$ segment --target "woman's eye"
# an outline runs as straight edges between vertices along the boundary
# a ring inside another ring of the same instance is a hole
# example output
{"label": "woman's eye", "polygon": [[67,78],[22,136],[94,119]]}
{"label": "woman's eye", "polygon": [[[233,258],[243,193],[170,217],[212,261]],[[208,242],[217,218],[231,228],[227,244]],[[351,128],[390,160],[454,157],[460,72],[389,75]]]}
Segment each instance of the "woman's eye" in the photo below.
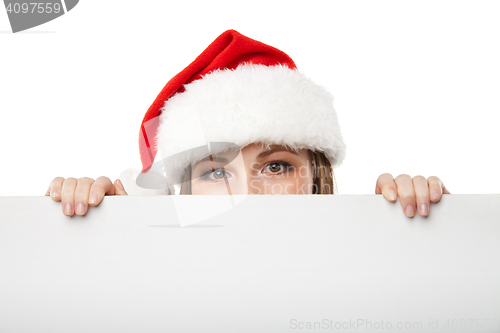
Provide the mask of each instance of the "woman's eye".
{"label": "woman's eye", "polygon": [[224,169],[220,168],[221,169],[216,169],[212,171],[207,171],[201,178],[205,180],[210,180],[214,181],[221,180],[228,176],[229,175]]}
{"label": "woman's eye", "polygon": [[291,165],[285,162],[281,161],[274,161],[270,163],[265,167],[265,170],[269,170],[269,173],[274,174],[276,174],[284,172],[288,170],[289,169],[293,168]]}

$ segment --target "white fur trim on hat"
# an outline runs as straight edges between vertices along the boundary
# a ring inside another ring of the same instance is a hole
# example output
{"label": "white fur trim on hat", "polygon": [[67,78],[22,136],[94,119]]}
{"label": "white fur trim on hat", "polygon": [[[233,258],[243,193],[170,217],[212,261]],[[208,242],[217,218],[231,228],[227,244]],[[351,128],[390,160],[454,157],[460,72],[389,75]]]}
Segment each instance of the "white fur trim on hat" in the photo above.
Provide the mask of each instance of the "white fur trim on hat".
{"label": "white fur trim on hat", "polygon": [[[160,116],[160,123],[156,138],[157,147],[162,159],[169,158],[168,163],[164,163],[165,174],[170,184],[180,184],[186,167],[208,155],[207,142],[228,142],[236,144],[242,148],[249,144],[260,142],[266,144],[285,145],[291,148],[323,151],[333,167],[338,167],[344,161],[346,146],[342,137],[337,115],[333,105],[333,96],[324,88],[316,84],[301,73],[285,66],[271,66],[244,64],[233,70],[217,70],[185,86],[185,91],[176,94],[166,101]],[[218,153],[224,150],[211,147],[211,153]]]}

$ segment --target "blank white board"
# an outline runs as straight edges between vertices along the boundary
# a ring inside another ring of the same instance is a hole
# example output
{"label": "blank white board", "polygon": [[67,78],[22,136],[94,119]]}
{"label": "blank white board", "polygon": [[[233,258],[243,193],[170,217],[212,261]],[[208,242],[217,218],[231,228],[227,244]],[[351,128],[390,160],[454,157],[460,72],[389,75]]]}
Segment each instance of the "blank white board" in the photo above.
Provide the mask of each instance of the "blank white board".
{"label": "blank white board", "polygon": [[392,204],[379,195],[341,195],[283,196],[261,195],[257,196],[134,196],[106,197],[98,207],[92,207],[85,217],[64,217],[60,204],[47,197],[0,197],[0,332],[318,332],[500,332],[500,195],[444,195],[439,203],[431,205],[429,217],[406,218],[399,202]]}

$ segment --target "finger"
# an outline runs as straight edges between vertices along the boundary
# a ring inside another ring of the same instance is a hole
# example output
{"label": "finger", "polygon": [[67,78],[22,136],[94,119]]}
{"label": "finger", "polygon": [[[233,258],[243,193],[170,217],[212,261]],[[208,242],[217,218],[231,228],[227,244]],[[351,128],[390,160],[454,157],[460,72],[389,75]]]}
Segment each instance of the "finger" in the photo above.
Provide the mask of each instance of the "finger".
{"label": "finger", "polygon": [[45,196],[50,196],[50,186],[49,189],[46,191]]}
{"label": "finger", "polygon": [[421,216],[428,216],[430,209],[430,204],[429,189],[427,179],[420,175],[413,177],[412,181],[415,192],[416,201],[418,212]]}
{"label": "finger", "polygon": [[397,199],[397,188],[396,184],[392,175],[388,173],[387,173],[380,175],[377,181],[375,193],[377,194],[381,194],[388,200],[394,203]]}
{"label": "finger", "polygon": [[105,195],[114,195],[114,186],[109,178],[102,176],[97,178],[90,189],[89,204],[91,206],[95,206],[99,204],[103,199]]}
{"label": "finger", "polygon": [[415,194],[412,179],[409,175],[403,174],[396,177],[395,180],[396,185],[401,204],[404,212],[408,217],[414,217],[416,209],[416,205]]}
{"label": "finger", "polygon": [[432,176],[427,179],[427,180],[429,188],[431,202],[438,202],[441,198],[443,193],[447,193],[443,191],[446,190],[444,185],[442,181],[437,177],[436,176]]}
{"label": "finger", "polygon": [[83,216],[87,212],[88,208],[88,200],[89,196],[90,188],[95,181],[90,178],[84,177],[79,179],[75,191],[75,199],[74,197],[75,211],[76,215]]}
{"label": "finger", "polygon": [[66,179],[65,179],[62,185],[61,194],[61,199],[63,211],[64,215],[68,216],[72,216],[74,213],[74,195],[75,189],[77,185],[77,179],[73,178],[68,178]]}
{"label": "finger", "polygon": [[115,190],[115,195],[128,195],[124,188],[123,184],[122,183],[119,179],[117,179],[114,184]]}
{"label": "finger", "polygon": [[61,177],[57,177],[50,183],[49,187],[50,195],[52,199],[56,201],[60,201],[61,200],[61,196],[62,186],[65,179]]}
{"label": "finger", "polygon": [[443,187],[443,194],[451,194],[446,187]]}

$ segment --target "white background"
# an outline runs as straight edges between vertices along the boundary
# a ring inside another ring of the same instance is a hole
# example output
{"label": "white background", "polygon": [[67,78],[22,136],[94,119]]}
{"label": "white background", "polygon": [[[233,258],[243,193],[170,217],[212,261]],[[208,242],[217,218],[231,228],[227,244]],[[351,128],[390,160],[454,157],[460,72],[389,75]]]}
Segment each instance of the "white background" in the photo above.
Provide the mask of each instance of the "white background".
{"label": "white background", "polygon": [[97,177],[103,175],[114,180],[122,170],[139,165],[138,134],[143,116],[167,81],[190,63],[224,30],[234,29],[247,36],[283,50],[293,58],[300,70],[333,93],[343,135],[348,147],[346,160],[335,172],[340,194],[373,194],[377,177],[382,173],[439,176],[452,193],[500,193],[498,153],[500,109],[500,1],[277,1],[254,1],[240,5],[232,1],[104,1],[82,0],[73,10],[55,20],[21,33],[11,34],[6,11],[0,9],[0,105],[1,179],[0,196],[43,195],[53,177]]}

